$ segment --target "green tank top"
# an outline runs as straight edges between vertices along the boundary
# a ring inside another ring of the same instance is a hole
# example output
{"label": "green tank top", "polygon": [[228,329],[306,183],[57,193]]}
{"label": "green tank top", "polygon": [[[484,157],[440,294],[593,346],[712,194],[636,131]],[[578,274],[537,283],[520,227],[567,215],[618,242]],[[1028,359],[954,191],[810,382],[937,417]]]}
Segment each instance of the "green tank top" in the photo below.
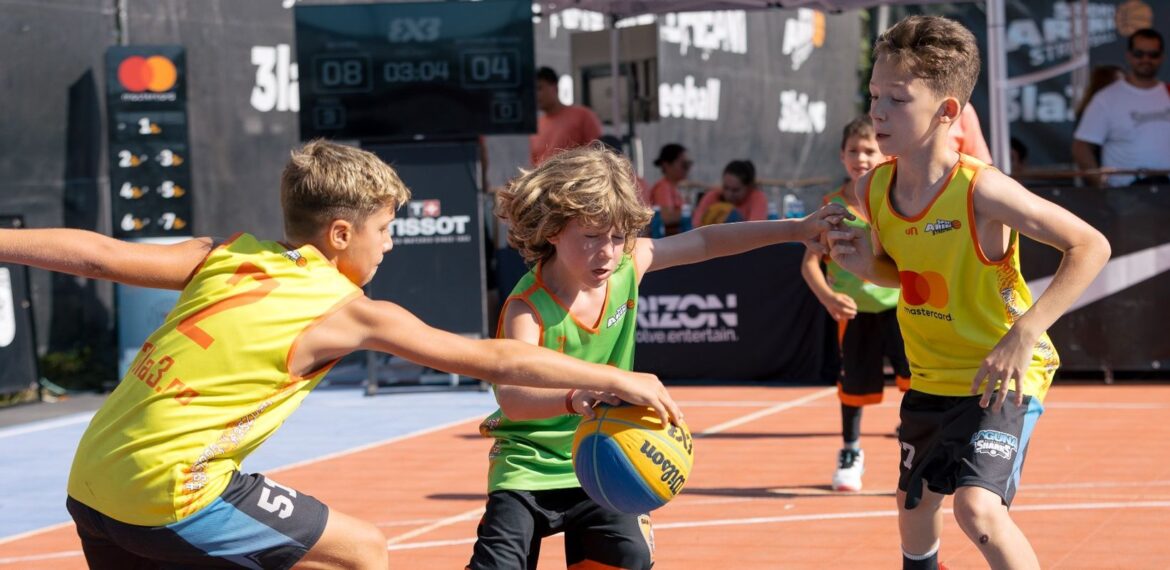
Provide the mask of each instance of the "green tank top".
{"label": "green tank top", "polygon": [[[637,276],[633,259],[626,255],[608,281],[604,310],[595,323],[582,323],[569,313],[568,308],[547,289],[542,279],[539,265],[524,276],[512,291],[501,313],[506,313],[508,303],[521,302],[528,304],[536,315],[541,331],[539,345],[593,363],[608,364],[626,370],[632,369],[635,343]],[[581,416],[570,414],[538,420],[512,421],[498,409],[480,424],[480,434],[496,439],[489,453],[488,492],[506,489],[530,491],[579,487],[571,459],[573,437]],[[497,336],[502,336],[502,326]]]}
{"label": "green tank top", "polygon": [[[830,259],[826,259],[826,271],[833,290],[848,295],[856,302],[858,311],[864,313],[879,313],[896,308],[899,296],[899,289],[879,286],[860,278],[849,272]],[[841,186],[836,191],[825,196],[824,203],[837,203],[846,208],[855,216],[855,220],[845,220],[844,223],[850,227],[857,228],[869,233],[870,226],[864,215],[849,206],[843,194],[845,186]]]}

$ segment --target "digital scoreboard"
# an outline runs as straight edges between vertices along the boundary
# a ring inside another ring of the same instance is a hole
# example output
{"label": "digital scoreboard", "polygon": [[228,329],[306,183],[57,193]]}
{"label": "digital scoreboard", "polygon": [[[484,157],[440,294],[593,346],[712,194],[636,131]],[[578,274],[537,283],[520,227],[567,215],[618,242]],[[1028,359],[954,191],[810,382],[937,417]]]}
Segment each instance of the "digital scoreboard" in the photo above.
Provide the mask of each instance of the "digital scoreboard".
{"label": "digital scoreboard", "polygon": [[185,49],[181,46],[111,46],[106,53],[109,165],[113,235],[120,238],[141,238],[192,235],[191,167],[189,151],[186,91]]}
{"label": "digital scoreboard", "polygon": [[476,2],[461,1],[331,5],[297,5],[294,9],[299,76],[301,139],[320,137],[374,141],[468,138],[483,134],[515,134],[535,132],[536,122],[532,15],[531,0],[487,0]]}

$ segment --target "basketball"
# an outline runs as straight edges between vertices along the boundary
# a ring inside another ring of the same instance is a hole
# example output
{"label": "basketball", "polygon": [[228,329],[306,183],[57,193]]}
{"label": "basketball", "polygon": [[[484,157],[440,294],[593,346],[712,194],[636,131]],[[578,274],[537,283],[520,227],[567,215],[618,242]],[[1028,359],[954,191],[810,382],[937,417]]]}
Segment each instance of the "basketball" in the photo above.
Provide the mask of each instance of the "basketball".
{"label": "basketball", "polygon": [[691,435],[685,424],[664,426],[653,408],[627,405],[617,406],[602,405],[597,408],[594,419],[582,419],[576,431],[573,444],[573,463],[580,485],[592,499],[604,507],[614,511],[632,514],[643,514],[663,506],[677,495],[685,485],[693,464],[693,444]]}

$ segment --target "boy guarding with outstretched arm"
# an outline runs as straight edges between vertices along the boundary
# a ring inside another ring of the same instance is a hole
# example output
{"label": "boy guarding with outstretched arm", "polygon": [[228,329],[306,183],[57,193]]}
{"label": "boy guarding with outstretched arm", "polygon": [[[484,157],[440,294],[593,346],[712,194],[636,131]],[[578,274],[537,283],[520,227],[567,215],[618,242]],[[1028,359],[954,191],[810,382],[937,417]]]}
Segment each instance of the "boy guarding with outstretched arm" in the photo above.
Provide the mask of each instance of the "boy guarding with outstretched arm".
{"label": "boy guarding with outstretched arm", "polygon": [[[837,467],[832,478],[832,486],[835,491],[862,491],[862,476],[865,470],[865,455],[860,445],[862,406],[881,403],[885,385],[883,357],[888,359],[894,371],[898,387],[905,392],[909,387],[910,372],[898,326],[896,308],[899,289],[878,286],[846,271],[830,259],[825,260],[826,270],[822,271],[820,254],[810,249],[805,254],[801,272],[810,289],[838,324],[843,369],[838,384],[844,446],[838,453]],[[845,224],[868,233],[870,225],[853,188],[859,178],[886,158],[878,146],[871,119],[866,115],[849,122],[843,130],[840,158],[850,180],[824,198],[825,203],[837,203],[855,216]]]}
{"label": "boy guarding with outstretched arm", "polygon": [[[509,242],[535,267],[516,284],[502,311],[498,336],[512,338],[594,362],[629,370],[633,364],[639,283],[646,272],[743,252],[774,243],[808,240],[817,248],[816,238],[845,215],[844,207],[830,205],[804,219],[715,225],[661,239],[637,238],[652,214],[640,199],[632,168],[625,158],[595,146],[564,151],[517,178],[498,198],[500,215],[509,221]],[[653,564],[649,517],[608,511],[585,495],[575,475],[571,457],[573,436],[582,415],[592,417],[592,407],[599,402],[618,403],[619,397],[602,391],[495,387],[500,409],[482,422],[481,433],[496,440],[489,454],[488,502],[468,569],[536,569],[542,538],[564,531],[567,564],[572,568],[647,569]]]}
{"label": "boy guarding with outstretched arm", "polygon": [[[828,232],[834,260],[853,273],[879,284],[901,287],[898,315],[912,372],[911,390],[902,398],[900,442],[903,451],[897,495],[904,568],[937,568],[943,496],[954,493],[955,520],[992,568],[1040,568],[1031,545],[1009,515],[1030,438],[1059,359],[1045,331],[1075,301],[1106,263],[1111,248],[1099,232],[1060,206],[1039,198],[993,167],[947,148],[948,129],[958,118],[979,76],[979,52],[971,32],[946,18],[914,16],[904,19],[879,37],[875,45],[870,112],[882,152],[896,158],[872,169],[856,186],[872,222],[871,245],[862,231],[842,229]],[[1019,269],[1019,233],[1060,250],[1064,258],[1048,289],[1034,302]]]}
{"label": "boy guarding with outstretched arm", "polygon": [[137,286],[183,290],[175,307],[144,344],[125,377],[92,420],[79,445],[70,474],[67,500],[90,568],[233,566],[251,568],[387,568],[386,537],[374,525],[329,509],[318,500],[259,475],[240,472],[240,462],[271,435],[340,358],[358,348],[393,353],[423,365],[497,382],[563,389],[578,387],[620,393],[622,398],[653,406],[664,419],[680,412],[654,376],[591,364],[509,340],[471,340],[429,327],[400,306],[364,297],[362,290],[392,246],[388,225],[410,193],[392,168],[367,151],[316,140],[294,152],[282,175],[281,196],[287,242],[262,241],[246,233],[219,244],[205,237],[167,246],[123,242],[91,232],[70,229],[0,230],[0,260]]}

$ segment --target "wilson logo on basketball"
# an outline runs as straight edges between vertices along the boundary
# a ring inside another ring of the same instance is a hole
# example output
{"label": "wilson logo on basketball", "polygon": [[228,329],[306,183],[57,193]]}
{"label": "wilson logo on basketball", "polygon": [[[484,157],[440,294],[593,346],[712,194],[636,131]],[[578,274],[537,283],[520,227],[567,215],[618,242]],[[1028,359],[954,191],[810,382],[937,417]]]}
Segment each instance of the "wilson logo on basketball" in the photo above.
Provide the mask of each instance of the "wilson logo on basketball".
{"label": "wilson logo on basketball", "polygon": [[117,74],[119,83],[126,91],[137,93],[148,91],[156,93],[161,93],[171,90],[177,82],[177,70],[175,64],[169,59],[160,55],[155,55],[150,57],[134,56],[128,57],[119,64]]}
{"label": "wilson logo on basketball", "polygon": [[950,321],[954,319],[951,314],[920,307],[925,304],[937,309],[946,309],[949,299],[949,292],[945,278],[937,272],[927,271],[920,273],[912,271],[900,271],[900,277],[902,298],[907,306],[906,311],[912,315],[927,316],[941,320]]}

